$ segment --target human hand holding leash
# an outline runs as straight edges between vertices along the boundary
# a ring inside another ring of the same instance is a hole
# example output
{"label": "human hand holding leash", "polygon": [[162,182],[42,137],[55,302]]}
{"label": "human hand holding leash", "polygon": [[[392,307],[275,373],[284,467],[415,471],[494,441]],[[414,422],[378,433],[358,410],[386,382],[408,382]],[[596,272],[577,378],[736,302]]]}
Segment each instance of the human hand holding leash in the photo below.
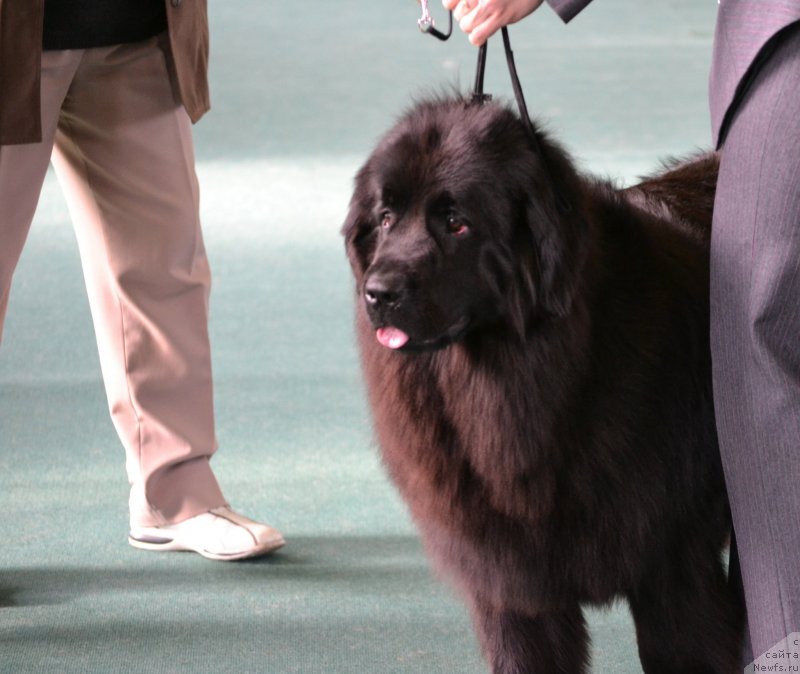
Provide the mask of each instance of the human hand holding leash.
{"label": "human hand holding leash", "polygon": [[504,26],[517,22],[529,15],[541,5],[544,0],[442,0],[444,7],[452,11],[455,18],[459,23],[461,30],[467,34],[470,42],[476,46],[480,46],[497,31]]}

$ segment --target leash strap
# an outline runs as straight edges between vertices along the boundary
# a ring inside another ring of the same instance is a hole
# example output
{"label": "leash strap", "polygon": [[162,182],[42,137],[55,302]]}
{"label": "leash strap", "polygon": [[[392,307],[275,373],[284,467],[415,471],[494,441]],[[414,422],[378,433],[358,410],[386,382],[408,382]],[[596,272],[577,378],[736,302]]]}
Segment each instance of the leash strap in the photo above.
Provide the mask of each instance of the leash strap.
{"label": "leash strap", "polygon": [[[543,168],[551,185],[555,185],[551,172],[540,142],[530,118],[515,63],[509,37],[508,28],[504,26],[501,30],[506,60],[516,101],[519,111],[520,117],[534,152],[541,158]],[[488,41],[479,48],[476,72],[475,84],[472,95],[472,103],[481,104],[491,99],[491,95],[484,92],[484,79]],[[572,209],[559,192],[555,192],[556,207],[564,214]]]}
{"label": "leash strap", "polygon": [[[501,30],[506,60],[516,101],[519,111],[520,117],[534,152],[541,158],[543,168],[551,185],[555,185],[540,142],[530,118],[515,63],[509,36],[508,29],[505,25]],[[484,92],[484,81],[488,41],[479,48],[477,62],[475,82],[471,98],[472,102],[479,105],[491,100],[492,96]],[[432,35],[440,40],[445,41],[449,38],[452,32],[452,10],[449,14],[449,29],[447,34],[442,33],[434,28],[434,23],[428,8],[428,0],[420,0],[423,14],[418,23],[421,31]],[[558,191],[555,196],[557,208],[563,213],[569,212],[571,208]]]}
{"label": "leash strap", "polygon": [[488,41],[479,48],[475,82],[472,94],[472,100],[474,103],[481,104],[492,99],[491,94],[484,93],[484,79]]}
{"label": "leash strap", "polygon": [[[541,147],[531,122],[515,63],[507,27],[501,29],[507,65],[516,101],[523,124],[537,153],[541,155]],[[491,100],[492,96],[484,92],[484,80],[488,40],[480,48],[478,54],[475,83],[472,95],[472,101],[479,104]]]}

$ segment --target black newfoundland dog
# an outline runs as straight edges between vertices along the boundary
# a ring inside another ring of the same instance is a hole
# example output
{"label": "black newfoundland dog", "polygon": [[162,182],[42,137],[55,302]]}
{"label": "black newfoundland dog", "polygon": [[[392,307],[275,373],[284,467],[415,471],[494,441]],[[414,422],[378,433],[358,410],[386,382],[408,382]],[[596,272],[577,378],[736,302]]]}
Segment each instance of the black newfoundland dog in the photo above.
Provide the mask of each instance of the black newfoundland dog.
{"label": "black newfoundland dog", "polygon": [[668,167],[660,174],[626,190],[579,174],[563,150],[537,130],[538,149],[515,112],[499,104],[443,99],[419,103],[384,137],[359,173],[343,233],[356,282],[358,338],[377,438],[390,474],[409,506],[431,559],[458,587],[468,603],[485,656],[496,673],[578,674],[587,670],[588,640],[580,604],[606,605],[621,597],[628,600],[635,623],[641,663],[647,674],[729,674],[739,670],[741,608],[728,586],[721,556],[729,533],[729,516],[714,423],[708,335],[708,245],[718,160],[711,154]]}

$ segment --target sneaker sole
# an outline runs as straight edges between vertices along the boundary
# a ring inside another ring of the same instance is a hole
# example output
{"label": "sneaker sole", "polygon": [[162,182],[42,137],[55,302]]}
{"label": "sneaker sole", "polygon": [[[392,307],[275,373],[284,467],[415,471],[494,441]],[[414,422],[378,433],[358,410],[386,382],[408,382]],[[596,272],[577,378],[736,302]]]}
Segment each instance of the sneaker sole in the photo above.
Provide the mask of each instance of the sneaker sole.
{"label": "sneaker sole", "polygon": [[260,546],[237,552],[224,554],[216,553],[207,550],[194,548],[183,544],[177,539],[158,538],[154,537],[136,538],[129,536],[128,541],[131,546],[138,549],[150,551],[174,552],[194,552],[208,559],[219,561],[233,561],[267,555],[283,547],[286,543],[282,538],[266,542]]}

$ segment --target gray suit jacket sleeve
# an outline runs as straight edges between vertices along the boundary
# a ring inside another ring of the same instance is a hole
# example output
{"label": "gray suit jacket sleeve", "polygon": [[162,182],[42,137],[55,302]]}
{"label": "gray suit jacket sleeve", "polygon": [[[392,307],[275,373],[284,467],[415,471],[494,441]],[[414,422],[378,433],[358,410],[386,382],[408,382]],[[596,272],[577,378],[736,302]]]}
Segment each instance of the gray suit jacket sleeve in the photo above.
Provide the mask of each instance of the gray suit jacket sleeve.
{"label": "gray suit jacket sleeve", "polygon": [[560,17],[565,23],[570,21],[573,18],[589,4],[592,0],[546,0],[550,6]]}
{"label": "gray suit jacket sleeve", "polygon": [[723,125],[735,108],[737,94],[741,93],[766,46],[781,30],[800,19],[800,0],[721,0],[718,13],[709,86],[709,98],[714,144],[718,145]]}

